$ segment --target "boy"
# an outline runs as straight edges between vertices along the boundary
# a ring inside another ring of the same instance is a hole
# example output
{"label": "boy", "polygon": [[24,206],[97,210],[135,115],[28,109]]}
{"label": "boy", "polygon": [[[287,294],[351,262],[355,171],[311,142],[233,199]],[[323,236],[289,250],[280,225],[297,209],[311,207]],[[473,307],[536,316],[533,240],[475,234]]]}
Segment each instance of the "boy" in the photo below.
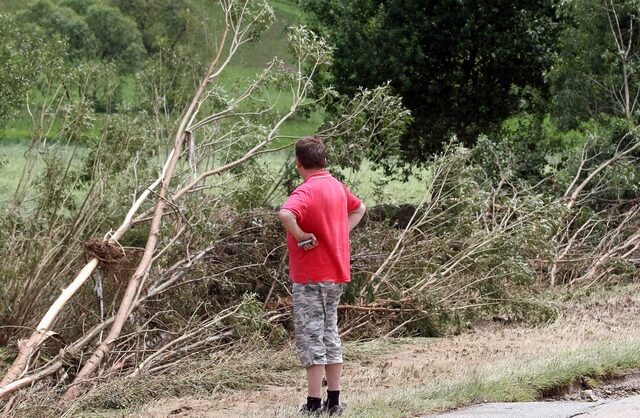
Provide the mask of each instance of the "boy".
{"label": "boy", "polygon": [[[289,257],[290,276],[293,282],[293,299],[297,354],[307,374],[308,393],[307,402],[303,407],[303,412],[319,414],[323,411],[336,416],[342,409],[339,402],[341,373],[343,360],[340,340],[337,328],[337,308],[342,291],[342,285],[350,281],[350,257],[349,232],[361,221],[366,209],[363,203],[325,169],[326,163],[325,147],[319,136],[301,138],[295,145],[296,169],[304,181],[289,197],[279,212],[280,221],[287,232],[287,242]],[[326,405],[322,406],[321,389],[323,375],[326,375],[328,388]]]}

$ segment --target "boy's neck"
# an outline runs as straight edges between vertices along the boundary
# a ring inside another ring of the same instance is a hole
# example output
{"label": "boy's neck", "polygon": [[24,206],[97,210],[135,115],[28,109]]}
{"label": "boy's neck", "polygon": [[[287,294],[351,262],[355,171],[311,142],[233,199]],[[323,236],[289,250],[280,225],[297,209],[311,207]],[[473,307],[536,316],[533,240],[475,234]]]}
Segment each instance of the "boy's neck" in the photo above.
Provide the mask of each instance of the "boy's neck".
{"label": "boy's neck", "polygon": [[299,172],[303,180],[305,181],[310,177],[316,174],[325,173],[326,169],[323,168],[319,169],[315,168],[313,169],[309,169],[301,168]]}

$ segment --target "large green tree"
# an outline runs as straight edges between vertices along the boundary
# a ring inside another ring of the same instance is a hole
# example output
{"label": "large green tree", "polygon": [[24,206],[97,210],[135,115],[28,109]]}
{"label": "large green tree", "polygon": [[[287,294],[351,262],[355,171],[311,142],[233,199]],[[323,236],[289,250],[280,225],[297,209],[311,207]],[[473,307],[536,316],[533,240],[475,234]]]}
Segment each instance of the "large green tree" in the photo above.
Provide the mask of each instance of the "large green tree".
{"label": "large green tree", "polygon": [[99,0],[62,0],[59,4],[61,6],[70,8],[80,15],[85,16],[87,12],[90,7],[99,3]]}
{"label": "large green tree", "polygon": [[27,93],[34,83],[42,64],[42,55],[38,47],[46,44],[47,40],[39,29],[33,30],[27,30],[21,25],[15,22],[11,16],[0,13],[0,125],[4,119],[11,116],[14,112],[24,101]]}
{"label": "large green tree", "polygon": [[64,0],[59,3],[48,0],[36,0],[18,13],[19,22],[25,25],[38,26],[48,36],[56,35],[66,39],[69,49],[69,57],[77,61],[85,61],[95,59],[116,63],[120,72],[130,73],[139,69],[147,54],[144,47],[141,33],[133,19],[126,15],[118,8],[110,5],[106,2],[94,0]]}
{"label": "large green tree", "polygon": [[73,59],[85,59],[93,56],[96,45],[96,38],[83,18],[72,9],[68,7],[59,5],[47,0],[38,0],[27,7],[18,14],[18,19],[21,24],[26,25],[36,25],[42,29],[47,36],[58,35],[67,40],[69,57]]}
{"label": "large green tree", "polygon": [[134,21],[117,8],[103,4],[95,4],[87,9],[85,20],[97,39],[97,54],[98,58],[109,61],[114,61],[122,72],[134,71],[139,69],[146,55],[146,51],[143,45],[142,37]]}
{"label": "large green tree", "polygon": [[551,73],[553,100],[553,114],[563,127],[570,128],[577,127],[580,122],[603,115],[613,115],[637,122],[640,102],[640,0],[574,0],[562,3],[559,10],[567,23],[559,38],[559,56]]}
{"label": "large green tree", "polygon": [[189,5],[186,0],[111,0],[116,6],[135,21],[142,35],[144,44],[148,51],[152,53],[158,51],[164,45],[168,44],[173,47],[185,36],[187,29],[187,16]]}
{"label": "large green tree", "polygon": [[335,46],[335,63],[327,81],[344,93],[353,93],[360,86],[369,87],[390,81],[393,88],[403,97],[405,105],[413,112],[415,120],[402,145],[405,161],[423,161],[453,134],[466,143],[474,143],[478,134],[492,129],[515,111],[532,96],[539,97],[547,91],[544,75],[552,63],[553,47],[558,28],[551,0],[485,0],[481,1],[457,0],[309,0],[304,6],[313,18],[312,22]]}

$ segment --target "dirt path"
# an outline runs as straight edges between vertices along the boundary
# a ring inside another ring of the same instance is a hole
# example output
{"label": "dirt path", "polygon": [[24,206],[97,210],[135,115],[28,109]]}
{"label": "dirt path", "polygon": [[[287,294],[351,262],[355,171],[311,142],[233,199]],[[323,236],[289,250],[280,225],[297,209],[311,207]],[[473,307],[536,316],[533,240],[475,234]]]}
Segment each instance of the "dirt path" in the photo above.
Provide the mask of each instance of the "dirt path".
{"label": "dirt path", "polygon": [[[482,365],[499,362],[528,355],[544,354],[552,350],[568,349],[596,342],[625,340],[632,338],[640,338],[640,296],[635,288],[627,288],[622,294],[594,298],[590,301],[578,303],[568,302],[561,307],[561,316],[553,325],[532,327],[494,322],[483,324],[459,336],[435,339],[415,339],[406,344],[399,345],[386,354],[369,356],[364,359],[345,363],[343,386],[344,400],[348,404],[350,399],[363,399],[390,388],[418,386],[433,381],[444,381],[454,379]],[[248,417],[289,416],[295,415],[298,406],[305,397],[304,376],[301,369],[299,381],[292,385],[268,386],[258,390],[223,393],[209,399],[167,399],[146,406],[140,416],[149,417]]]}

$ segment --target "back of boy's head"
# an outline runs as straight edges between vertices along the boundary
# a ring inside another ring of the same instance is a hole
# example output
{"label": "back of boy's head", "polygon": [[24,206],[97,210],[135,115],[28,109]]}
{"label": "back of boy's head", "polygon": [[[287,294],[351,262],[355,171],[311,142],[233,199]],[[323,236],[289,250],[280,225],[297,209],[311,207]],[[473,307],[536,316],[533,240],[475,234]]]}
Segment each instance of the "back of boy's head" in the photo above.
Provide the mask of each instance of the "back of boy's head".
{"label": "back of boy's head", "polygon": [[316,135],[302,138],[297,141],[295,147],[295,156],[305,169],[321,169],[326,167],[326,160],[325,147],[322,138]]}

